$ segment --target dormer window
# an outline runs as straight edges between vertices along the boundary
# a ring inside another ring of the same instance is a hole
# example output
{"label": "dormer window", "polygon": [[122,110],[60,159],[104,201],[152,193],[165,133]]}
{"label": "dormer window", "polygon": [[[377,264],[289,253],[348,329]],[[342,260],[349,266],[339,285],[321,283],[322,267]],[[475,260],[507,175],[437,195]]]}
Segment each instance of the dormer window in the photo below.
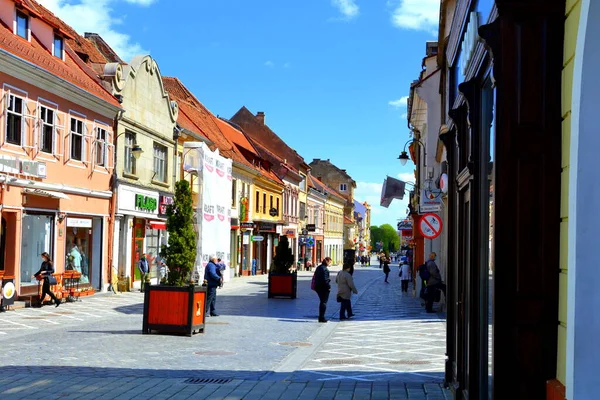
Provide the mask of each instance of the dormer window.
{"label": "dormer window", "polygon": [[29,40],[28,34],[29,28],[29,16],[19,11],[17,11],[16,18],[16,26],[17,24],[16,34],[21,37],[27,40]]}
{"label": "dormer window", "polygon": [[58,58],[63,59],[63,40],[62,36],[54,35],[53,55]]}
{"label": "dormer window", "polygon": [[347,184],[343,183],[341,184],[340,185],[340,191],[344,192],[347,191]]}

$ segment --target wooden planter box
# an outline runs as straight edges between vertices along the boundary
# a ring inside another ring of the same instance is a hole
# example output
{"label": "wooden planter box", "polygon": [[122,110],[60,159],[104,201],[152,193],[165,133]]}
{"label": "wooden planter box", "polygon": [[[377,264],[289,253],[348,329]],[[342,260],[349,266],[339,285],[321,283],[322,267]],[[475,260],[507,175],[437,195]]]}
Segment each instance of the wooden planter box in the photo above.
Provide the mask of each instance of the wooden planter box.
{"label": "wooden planter box", "polygon": [[269,273],[268,280],[268,298],[279,297],[284,297],[288,298],[295,299],[297,295],[297,273],[296,272],[292,273]]}
{"label": "wooden planter box", "polygon": [[204,332],[205,324],[206,287],[191,285],[184,287],[177,287],[146,284],[144,295],[143,326],[142,331],[145,334],[155,331],[174,333],[184,333],[190,336],[196,332]]}

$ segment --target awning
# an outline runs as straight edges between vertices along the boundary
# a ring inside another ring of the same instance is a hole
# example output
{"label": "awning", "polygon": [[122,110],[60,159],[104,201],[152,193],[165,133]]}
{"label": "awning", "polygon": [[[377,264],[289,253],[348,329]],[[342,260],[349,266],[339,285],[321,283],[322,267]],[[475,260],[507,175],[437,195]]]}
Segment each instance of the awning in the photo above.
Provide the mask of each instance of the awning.
{"label": "awning", "polygon": [[162,230],[166,230],[166,222],[162,221],[150,221],[149,223],[153,229]]}
{"label": "awning", "polygon": [[60,199],[70,200],[70,199],[66,194],[59,192],[37,189],[25,188],[23,191],[24,193],[45,197]]}

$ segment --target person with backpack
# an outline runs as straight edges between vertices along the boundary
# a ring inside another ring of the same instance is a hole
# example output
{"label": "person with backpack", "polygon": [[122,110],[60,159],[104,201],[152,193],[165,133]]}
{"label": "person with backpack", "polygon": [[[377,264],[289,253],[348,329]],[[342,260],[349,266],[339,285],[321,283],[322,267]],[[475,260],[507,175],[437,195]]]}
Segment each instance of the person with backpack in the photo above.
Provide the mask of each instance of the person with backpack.
{"label": "person with backpack", "polygon": [[322,323],[326,323],[325,315],[331,287],[330,272],[328,268],[331,264],[333,260],[329,257],[326,257],[316,269],[313,276],[313,281],[310,287],[317,292],[319,299],[319,313],[318,322]]}
{"label": "person with backpack", "polygon": [[441,275],[438,267],[435,261],[437,256],[435,252],[432,252],[429,257],[429,259],[425,265],[426,266],[426,270],[429,275],[426,281],[427,287],[426,310],[429,314],[433,312],[433,304],[435,296],[437,290],[441,290],[446,297],[446,285],[442,281]]}

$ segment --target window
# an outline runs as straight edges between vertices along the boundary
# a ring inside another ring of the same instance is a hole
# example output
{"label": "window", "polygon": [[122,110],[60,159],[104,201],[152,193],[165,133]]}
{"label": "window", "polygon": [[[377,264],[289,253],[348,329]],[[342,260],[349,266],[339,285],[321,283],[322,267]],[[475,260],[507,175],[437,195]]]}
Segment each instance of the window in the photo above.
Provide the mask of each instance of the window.
{"label": "window", "polygon": [[236,208],[236,197],[237,183],[236,179],[232,179],[232,208]]}
{"label": "window", "polygon": [[29,20],[27,15],[19,11],[17,11],[17,30],[16,34],[21,37],[27,40],[29,40],[28,34],[29,26]]}
{"label": "window", "polygon": [[24,99],[11,94],[9,94],[8,100],[7,116],[6,139],[8,143],[20,145],[22,144],[22,139],[24,116]]}
{"label": "window", "polygon": [[300,190],[305,191],[306,191],[306,177],[303,175],[301,175],[302,179],[302,182],[301,180],[299,187],[300,185]]}
{"label": "window", "polygon": [[270,202],[269,213],[272,208],[273,210],[273,197],[271,194],[270,198]]}
{"label": "window", "polygon": [[75,118],[71,118],[70,138],[71,140],[71,159],[83,161],[84,149],[84,128],[83,121]]}
{"label": "window", "polygon": [[340,191],[347,191],[347,184],[343,183],[341,184],[340,185]]}
{"label": "window", "polygon": [[63,38],[55,34],[54,39],[54,46],[53,53],[55,57],[62,59],[63,57]]}
{"label": "window", "polygon": [[280,213],[279,211],[280,201],[278,197],[276,200],[276,203],[277,215],[278,217]]}
{"label": "window", "polygon": [[164,146],[154,142],[153,151],[154,149],[154,179],[163,182],[167,183],[167,148]]}
{"label": "window", "polygon": [[306,205],[304,202],[300,202],[299,213],[299,218],[304,219],[306,215]]}
{"label": "window", "polygon": [[318,227],[319,225],[319,212],[321,212],[317,209],[314,209],[314,213],[313,214],[315,227]]}
{"label": "window", "polygon": [[266,197],[266,193],[263,193],[263,202],[262,213],[265,214],[266,214],[267,210],[266,209],[266,202],[267,204]]}
{"label": "window", "polygon": [[55,110],[53,110],[44,106],[40,106],[40,130],[41,128],[40,137],[40,151],[47,153],[54,153],[55,122]]}
{"label": "window", "polygon": [[255,212],[258,213],[260,212],[260,195],[258,191],[256,191],[255,194]]}
{"label": "window", "polygon": [[125,135],[124,158],[124,173],[135,175],[136,173],[136,160],[134,156],[132,151],[136,143],[134,134],[127,131]]}
{"label": "window", "polygon": [[106,166],[107,148],[107,133],[105,129],[97,127],[96,129],[95,152],[95,164],[99,166]]}

